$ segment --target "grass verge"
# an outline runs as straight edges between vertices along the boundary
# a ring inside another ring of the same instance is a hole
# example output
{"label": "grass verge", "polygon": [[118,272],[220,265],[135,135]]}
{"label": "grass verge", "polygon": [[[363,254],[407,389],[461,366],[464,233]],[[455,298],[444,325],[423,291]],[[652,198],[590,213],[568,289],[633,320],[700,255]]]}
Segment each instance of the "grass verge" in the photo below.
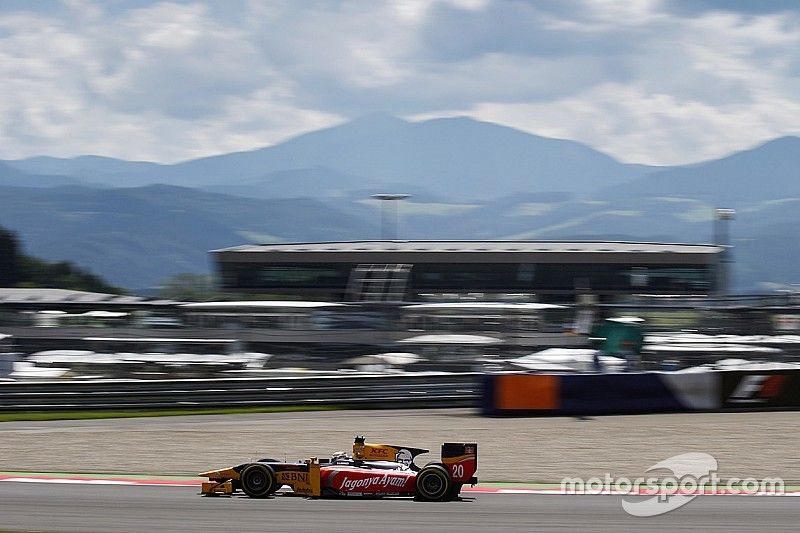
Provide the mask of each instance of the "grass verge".
{"label": "grass verge", "polygon": [[239,414],[295,412],[312,411],[328,411],[342,409],[337,406],[275,406],[269,407],[215,408],[197,408],[158,410],[103,410],[81,411],[58,411],[46,412],[30,411],[8,412],[0,413],[0,422],[23,421],[85,420],[115,418],[153,417],[199,415],[216,415]]}

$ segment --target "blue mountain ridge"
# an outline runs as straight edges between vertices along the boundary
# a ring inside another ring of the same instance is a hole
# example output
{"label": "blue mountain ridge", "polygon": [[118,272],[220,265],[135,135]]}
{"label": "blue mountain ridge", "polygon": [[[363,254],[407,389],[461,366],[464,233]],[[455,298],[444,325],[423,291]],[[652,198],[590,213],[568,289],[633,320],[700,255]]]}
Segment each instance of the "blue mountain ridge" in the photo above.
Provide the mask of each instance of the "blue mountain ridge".
{"label": "blue mountain ridge", "polygon": [[800,137],[785,136],[721,158],[692,165],[660,168],[628,165],[578,143],[535,136],[513,129],[464,118],[437,119],[416,123],[385,115],[372,115],[338,126],[304,134],[272,147],[166,165],[93,156],[64,159],[43,156],[0,163],[0,225],[18,231],[29,251],[46,259],[75,261],[120,285],[135,289],[152,287],[178,272],[209,272],[207,250],[246,243],[378,238],[380,219],[377,203],[368,197],[377,192],[408,192],[413,197],[401,205],[401,237],[419,239],[546,239],[579,238],[711,242],[713,207],[736,207],[737,215],[731,226],[736,262],[734,283],[738,291],[799,284],[800,241],[793,238],[800,221]]}

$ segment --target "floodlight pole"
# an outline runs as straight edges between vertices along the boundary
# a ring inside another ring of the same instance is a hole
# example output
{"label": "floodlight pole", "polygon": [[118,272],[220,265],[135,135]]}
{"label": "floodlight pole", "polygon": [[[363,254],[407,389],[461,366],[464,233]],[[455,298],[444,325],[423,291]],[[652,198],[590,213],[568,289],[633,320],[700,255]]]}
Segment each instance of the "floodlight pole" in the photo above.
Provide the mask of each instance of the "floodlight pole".
{"label": "floodlight pole", "polygon": [[730,265],[732,261],[729,228],[729,221],[735,219],[735,210],[728,208],[716,208],[714,219],[714,241],[715,245],[721,248],[717,259],[716,278],[717,285],[716,290],[718,295],[724,297],[728,295],[730,282]]}
{"label": "floodlight pole", "polygon": [[[373,194],[371,198],[381,201],[381,240],[394,240],[398,239],[399,229],[399,202],[410,197],[409,194],[382,193],[380,194]],[[394,212],[391,214],[387,204],[394,203]]]}

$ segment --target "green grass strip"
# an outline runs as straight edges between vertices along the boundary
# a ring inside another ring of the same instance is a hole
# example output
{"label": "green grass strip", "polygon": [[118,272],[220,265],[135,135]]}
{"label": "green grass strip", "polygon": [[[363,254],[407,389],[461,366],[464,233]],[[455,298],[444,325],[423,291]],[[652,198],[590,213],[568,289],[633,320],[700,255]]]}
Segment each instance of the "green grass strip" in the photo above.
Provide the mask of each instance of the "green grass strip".
{"label": "green grass strip", "polygon": [[154,417],[200,415],[218,415],[239,414],[317,411],[328,411],[342,409],[337,406],[273,406],[268,407],[214,408],[197,408],[158,410],[102,410],[80,411],[51,411],[47,412],[33,411],[5,412],[0,414],[0,422],[25,421],[83,420],[119,418]]}

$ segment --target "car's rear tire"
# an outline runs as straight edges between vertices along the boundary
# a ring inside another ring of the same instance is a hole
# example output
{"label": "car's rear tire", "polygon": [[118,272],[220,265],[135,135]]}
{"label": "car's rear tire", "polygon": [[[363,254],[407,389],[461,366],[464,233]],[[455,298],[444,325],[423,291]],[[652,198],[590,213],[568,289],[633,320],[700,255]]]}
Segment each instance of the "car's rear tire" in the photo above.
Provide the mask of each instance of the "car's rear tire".
{"label": "car's rear tire", "polygon": [[267,464],[259,463],[253,463],[245,467],[240,474],[240,481],[243,492],[248,496],[254,498],[264,498],[274,493],[278,488],[275,472],[272,467]]}
{"label": "car's rear tire", "polygon": [[415,495],[417,499],[424,501],[443,501],[450,497],[453,485],[449,473],[445,467],[439,464],[429,464],[420,470],[416,477],[415,488]]}

